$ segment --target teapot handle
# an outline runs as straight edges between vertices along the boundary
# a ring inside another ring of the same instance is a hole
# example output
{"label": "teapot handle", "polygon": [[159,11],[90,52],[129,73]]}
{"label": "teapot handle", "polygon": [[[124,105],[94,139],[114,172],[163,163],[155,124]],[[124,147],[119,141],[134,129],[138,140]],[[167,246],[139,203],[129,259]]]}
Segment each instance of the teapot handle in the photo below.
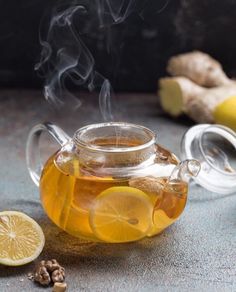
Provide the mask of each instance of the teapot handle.
{"label": "teapot handle", "polygon": [[39,183],[41,174],[43,167],[40,157],[39,143],[40,137],[42,133],[44,131],[48,133],[62,146],[64,146],[70,139],[70,138],[62,129],[55,125],[47,122],[48,123],[39,124],[32,128],[32,129],[29,134],[26,146],[26,160],[28,169],[31,177],[34,182],[39,187]]}

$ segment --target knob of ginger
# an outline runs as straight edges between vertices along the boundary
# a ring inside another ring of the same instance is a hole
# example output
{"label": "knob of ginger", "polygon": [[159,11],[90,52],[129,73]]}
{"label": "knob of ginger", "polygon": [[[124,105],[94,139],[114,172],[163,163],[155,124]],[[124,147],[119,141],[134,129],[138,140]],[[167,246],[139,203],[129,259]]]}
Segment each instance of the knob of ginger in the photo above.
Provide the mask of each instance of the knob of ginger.
{"label": "knob of ginger", "polygon": [[201,86],[208,87],[212,87],[224,85],[230,83],[231,81],[226,75],[222,68],[221,64],[216,60],[207,54],[199,51],[191,52],[174,56],[168,61],[167,70],[168,73],[173,76],[182,76],[186,77]]}
{"label": "knob of ginger", "polygon": [[[165,111],[174,117],[177,117],[183,113],[187,115],[192,119],[198,123],[217,123],[225,125],[236,131],[236,82],[228,78],[223,71],[219,63],[206,54],[199,52],[194,52],[177,56],[171,58],[168,64],[168,70],[173,76],[180,74],[181,76],[161,78],[159,81],[159,93],[161,105]],[[210,88],[205,86],[212,86]]]}

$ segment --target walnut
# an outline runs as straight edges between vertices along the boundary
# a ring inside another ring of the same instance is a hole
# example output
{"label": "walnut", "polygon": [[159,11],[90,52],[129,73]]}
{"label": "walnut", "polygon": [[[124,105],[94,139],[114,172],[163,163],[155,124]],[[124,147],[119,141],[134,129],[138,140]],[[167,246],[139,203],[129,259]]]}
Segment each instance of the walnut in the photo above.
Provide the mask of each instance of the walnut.
{"label": "walnut", "polygon": [[44,260],[40,262],[36,268],[35,273],[34,271],[33,277],[34,281],[39,283],[40,284],[45,286],[50,284],[51,283],[60,282],[64,282],[65,278],[65,269],[54,259],[50,260]]}
{"label": "walnut", "polygon": [[57,261],[58,260],[53,259],[51,260],[43,261],[45,262],[44,264],[48,271],[49,272],[53,272],[55,270],[59,269],[61,267]]}
{"label": "walnut", "polygon": [[53,271],[51,277],[51,278],[54,283],[57,282],[64,282],[65,278],[65,269],[62,267],[60,267],[60,268]]}
{"label": "walnut", "polygon": [[50,275],[47,270],[45,266],[43,266],[39,265],[34,274],[34,281],[35,281],[41,284],[42,285],[46,286],[50,284],[51,283],[51,279]]}

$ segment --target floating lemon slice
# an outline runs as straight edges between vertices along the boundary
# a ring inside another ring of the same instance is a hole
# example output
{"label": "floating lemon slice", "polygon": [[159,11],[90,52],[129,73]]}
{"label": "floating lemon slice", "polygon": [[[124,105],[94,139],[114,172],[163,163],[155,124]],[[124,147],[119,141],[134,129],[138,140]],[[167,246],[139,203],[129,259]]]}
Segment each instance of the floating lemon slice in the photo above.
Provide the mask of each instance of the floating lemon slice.
{"label": "floating lemon slice", "polygon": [[159,229],[163,229],[167,227],[176,221],[176,219],[169,218],[165,212],[163,210],[159,209],[154,212],[154,223],[155,227]]}
{"label": "floating lemon slice", "polygon": [[176,221],[176,219],[172,219],[168,217],[164,211],[160,209],[154,211],[153,218],[153,226],[151,230],[149,231],[148,236],[153,236],[159,233],[172,224]]}
{"label": "floating lemon slice", "polygon": [[90,225],[95,235],[101,240],[108,242],[114,243],[135,241],[145,237],[151,227],[153,207],[150,199],[146,194],[138,189],[131,187],[112,187],[102,192],[95,200],[90,212]]}
{"label": "floating lemon slice", "polygon": [[44,247],[45,239],[43,232],[40,226],[31,218],[23,213],[14,211],[5,211],[0,213],[0,264],[11,266],[18,266],[26,264],[32,261],[38,257]]}

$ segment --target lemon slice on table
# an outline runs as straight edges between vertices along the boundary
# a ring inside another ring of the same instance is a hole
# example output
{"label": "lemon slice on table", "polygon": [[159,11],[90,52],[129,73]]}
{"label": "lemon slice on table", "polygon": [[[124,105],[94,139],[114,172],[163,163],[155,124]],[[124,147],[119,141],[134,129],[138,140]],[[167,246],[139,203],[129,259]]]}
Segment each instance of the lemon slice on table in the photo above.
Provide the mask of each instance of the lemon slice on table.
{"label": "lemon slice on table", "polygon": [[150,199],[144,192],[132,187],[111,187],[102,192],[95,200],[90,212],[90,225],[95,235],[101,240],[112,243],[130,242],[138,240],[145,237],[151,227],[152,221],[153,206]]}
{"label": "lemon slice on table", "polygon": [[28,216],[23,213],[14,211],[5,211],[0,213],[0,264],[11,266],[18,266],[26,264],[32,261],[38,257],[42,250],[44,246],[45,242],[45,238],[42,230],[38,223]]}

